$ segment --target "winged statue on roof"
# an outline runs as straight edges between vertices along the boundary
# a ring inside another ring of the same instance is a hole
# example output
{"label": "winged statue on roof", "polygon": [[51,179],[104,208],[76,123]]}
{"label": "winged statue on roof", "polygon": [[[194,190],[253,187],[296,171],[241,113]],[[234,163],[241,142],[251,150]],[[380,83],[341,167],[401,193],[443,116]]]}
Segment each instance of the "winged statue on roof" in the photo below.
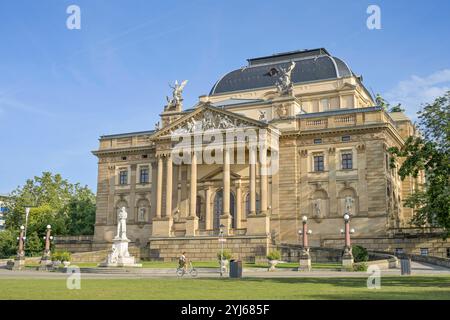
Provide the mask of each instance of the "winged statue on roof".
{"label": "winged statue on roof", "polygon": [[176,80],[173,86],[169,84],[169,86],[172,90],[172,98],[167,97],[166,95],[167,105],[166,110],[170,110],[174,109],[176,110],[180,109],[181,111],[182,99],[182,92],[188,81],[189,80],[184,80],[179,84],[177,80]]}

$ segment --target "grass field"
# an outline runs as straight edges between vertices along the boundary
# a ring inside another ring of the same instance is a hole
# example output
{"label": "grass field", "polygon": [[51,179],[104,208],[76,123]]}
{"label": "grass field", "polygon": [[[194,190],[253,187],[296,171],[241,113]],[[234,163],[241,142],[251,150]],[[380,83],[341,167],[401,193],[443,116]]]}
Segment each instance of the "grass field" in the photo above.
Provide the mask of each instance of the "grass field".
{"label": "grass field", "polygon": [[366,289],[366,278],[249,278],[236,280],[230,279],[183,278],[145,279],[89,279],[81,280],[81,290],[67,290],[65,279],[0,279],[0,299],[147,299],[238,299],[242,300],[251,299],[450,299],[450,276],[413,276],[411,277],[382,277],[381,289]]}

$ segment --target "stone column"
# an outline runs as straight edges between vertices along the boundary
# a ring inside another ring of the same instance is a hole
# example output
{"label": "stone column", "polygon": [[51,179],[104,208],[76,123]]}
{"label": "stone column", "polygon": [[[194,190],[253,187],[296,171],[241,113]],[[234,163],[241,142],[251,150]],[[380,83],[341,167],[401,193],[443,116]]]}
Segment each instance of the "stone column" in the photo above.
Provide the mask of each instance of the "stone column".
{"label": "stone column", "polygon": [[186,220],[186,235],[191,237],[195,236],[198,229],[198,218],[196,215],[196,208],[197,186],[197,156],[194,150],[191,155],[190,186],[189,212],[189,215]]}
{"label": "stone column", "polygon": [[267,173],[268,175],[267,164],[267,149],[260,150],[261,163],[260,166],[260,208],[262,216],[267,214],[268,204],[268,196],[267,192],[268,182],[268,178]]}
{"label": "stone column", "polygon": [[220,218],[220,223],[224,225],[223,231],[225,235],[230,235],[230,229],[232,228],[231,224],[230,207],[230,182],[231,178],[230,173],[230,149],[224,147],[223,170],[223,207],[222,214]]}
{"label": "stone column", "polygon": [[211,204],[211,198],[212,190],[210,186],[208,186],[206,190],[205,203],[205,228],[208,230],[212,230],[213,228],[212,221],[213,221],[212,217]]}
{"label": "stone column", "polygon": [[267,211],[267,175],[264,180],[261,175],[261,182],[265,181],[265,186],[266,187],[262,186],[262,190],[265,194],[265,204],[262,203],[263,196],[261,193],[260,198],[261,210],[265,209],[265,214],[256,214],[256,149],[251,147],[250,152],[250,213],[247,219],[247,235],[263,235],[268,237],[270,232],[270,228],[269,217],[266,213]]}
{"label": "stone column", "polygon": [[256,214],[256,148],[254,147],[250,147],[249,150],[249,159],[250,165],[249,163],[250,177],[250,210],[249,214],[252,215]]}
{"label": "stone column", "polygon": [[161,217],[162,199],[162,185],[163,179],[162,181],[163,169],[163,160],[161,155],[159,155],[158,158],[157,178],[156,195],[157,195],[156,202],[156,217],[159,218]]}
{"label": "stone column", "polygon": [[190,203],[189,216],[191,217],[195,217],[196,215],[196,208],[197,186],[197,159],[196,152],[193,152],[192,155],[191,163],[190,178]]}
{"label": "stone column", "polygon": [[171,217],[172,213],[172,188],[173,176],[172,178],[173,173],[172,172],[173,166],[171,158],[169,154],[166,158],[166,170],[167,168],[166,177],[166,211],[165,216],[167,217]]}
{"label": "stone column", "polygon": [[229,149],[225,148],[224,151],[223,175],[223,208],[222,215],[226,216],[230,214],[230,160]]}
{"label": "stone column", "polygon": [[242,213],[242,196],[241,183],[239,180],[236,184],[236,214],[235,218],[236,220],[235,224],[237,229],[240,229],[241,227]]}
{"label": "stone column", "polygon": [[[171,185],[172,179],[166,183],[166,215],[162,218],[162,203],[163,199],[162,195],[163,183],[163,155],[159,155],[158,158],[157,181],[156,196],[156,217],[153,218],[152,223],[152,237],[168,237],[172,235],[172,230],[173,220],[170,214],[167,214],[171,207]],[[171,176],[172,172],[171,163],[170,166],[167,162],[168,167],[167,174]],[[166,157],[167,161],[171,161],[170,157]]]}

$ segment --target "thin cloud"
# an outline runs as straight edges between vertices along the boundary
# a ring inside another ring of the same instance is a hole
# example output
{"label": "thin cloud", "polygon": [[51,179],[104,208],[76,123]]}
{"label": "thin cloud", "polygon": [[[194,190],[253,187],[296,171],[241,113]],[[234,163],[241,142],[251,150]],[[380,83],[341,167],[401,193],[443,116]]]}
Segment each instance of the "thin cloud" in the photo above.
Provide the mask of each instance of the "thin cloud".
{"label": "thin cloud", "polygon": [[391,105],[399,103],[406,109],[406,113],[413,119],[417,119],[417,113],[420,109],[422,104],[431,102],[439,96],[443,95],[446,91],[450,90],[450,69],[444,69],[435,72],[427,76],[423,77],[412,75],[409,79],[400,81],[396,86],[384,95]]}

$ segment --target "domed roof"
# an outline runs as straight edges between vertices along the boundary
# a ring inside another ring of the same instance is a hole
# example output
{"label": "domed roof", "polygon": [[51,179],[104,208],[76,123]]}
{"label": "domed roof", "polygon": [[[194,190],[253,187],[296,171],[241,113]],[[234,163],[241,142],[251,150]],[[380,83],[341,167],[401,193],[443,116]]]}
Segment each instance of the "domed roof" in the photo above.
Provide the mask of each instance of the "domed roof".
{"label": "domed roof", "polygon": [[294,83],[298,83],[322,80],[334,79],[354,75],[345,62],[338,58],[331,56],[324,48],[317,49],[298,51],[276,54],[271,56],[249,59],[249,65],[245,67],[229,72],[218,81],[216,83],[210,91],[210,95],[219,94],[236,91],[255,89],[274,86],[277,80],[277,76],[270,76],[269,71],[274,68],[278,69],[287,67],[291,61],[295,61],[296,65],[292,72],[291,76]]}

